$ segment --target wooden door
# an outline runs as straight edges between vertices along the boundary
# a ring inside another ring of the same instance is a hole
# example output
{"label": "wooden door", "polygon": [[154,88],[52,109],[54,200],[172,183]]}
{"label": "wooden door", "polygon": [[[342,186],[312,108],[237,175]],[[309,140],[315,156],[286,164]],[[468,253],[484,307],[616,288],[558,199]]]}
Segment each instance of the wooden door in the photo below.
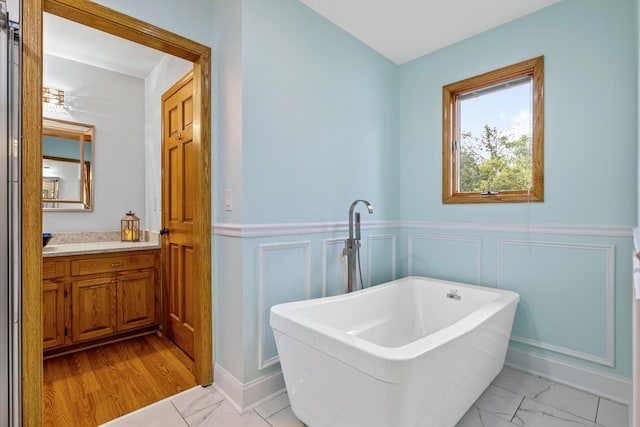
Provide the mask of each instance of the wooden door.
{"label": "wooden door", "polygon": [[154,269],[147,269],[141,271],[126,273],[119,277],[117,286],[118,318],[118,332],[154,324],[156,320],[155,273]]}
{"label": "wooden door", "polygon": [[90,279],[80,280],[72,282],[71,302],[72,308],[71,331],[72,341],[76,342],[98,338],[115,333],[117,325],[116,318],[116,286],[117,280],[116,276],[110,275]]}
{"label": "wooden door", "polygon": [[192,358],[194,354],[194,326],[195,322],[194,281],[194,208],[195,168],[198,163],[194,155],[193,132],[193,77],[191,71],[165,93],[162,98],[163,132],[163,168],[162,191],[163,206],[162,217],[164,231],[169,233],[163,236],[162,249],[163,279],[163,306],[165,334]]}

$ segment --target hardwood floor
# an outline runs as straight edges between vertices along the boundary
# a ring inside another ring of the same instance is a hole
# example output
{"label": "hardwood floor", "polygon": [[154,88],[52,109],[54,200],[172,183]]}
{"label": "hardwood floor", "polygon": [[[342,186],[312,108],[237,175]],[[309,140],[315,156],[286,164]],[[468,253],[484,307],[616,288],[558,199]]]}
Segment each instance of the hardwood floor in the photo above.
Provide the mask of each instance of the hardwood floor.
{"label": "hardwood floor", "polygon": [[147,335],[141,337],[50,359],[43,361],[44,426],[96,426],[192,387],[196,385],[193,374],[193,362],[167,338],[154,335]]}

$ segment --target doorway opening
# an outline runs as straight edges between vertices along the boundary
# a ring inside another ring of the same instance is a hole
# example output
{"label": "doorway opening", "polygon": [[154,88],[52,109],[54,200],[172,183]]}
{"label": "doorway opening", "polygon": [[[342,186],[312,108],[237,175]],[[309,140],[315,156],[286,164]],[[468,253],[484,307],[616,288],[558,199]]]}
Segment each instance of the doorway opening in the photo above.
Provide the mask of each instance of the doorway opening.
{"label": "doorway opening", "polygon": [[193,259],[191,275],[195,300],[199,302],[194,310],[193,371],[195,382],[201,385],[209,385],[213,379],[211,268],[211,207],[210,162],[211,90],[210,83],[211,53],[210,48],[90,1],[58,0],[24,0],[22,17],[23,39],[23,93],[22,97],[23,137],[23,208],[22,225],[23,231],[22,304],[31,308],[22,314],[22,402],[23,424],[28,427],[42,424],[43,409],[42,326],[42,260],[40,240],[42,225],[41,187],[42,183],[42,150],[41,146],[42,122],[42,22],[43,11],[193,62],[193,147],[195,161],[193,183]]}

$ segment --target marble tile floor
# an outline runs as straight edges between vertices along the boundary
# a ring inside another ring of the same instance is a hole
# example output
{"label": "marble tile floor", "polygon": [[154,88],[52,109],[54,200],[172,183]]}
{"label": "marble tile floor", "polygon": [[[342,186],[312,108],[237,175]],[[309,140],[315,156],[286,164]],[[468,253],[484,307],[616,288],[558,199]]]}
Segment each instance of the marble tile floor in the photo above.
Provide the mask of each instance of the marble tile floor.
{"label": "marble tile floor", "polygon": [[[585,426],[604,427],[629,427],[629,412],[627,406],[597,396],[510,368],[506,367],[459,422],[456,427],[581,427]],[[110,427],[153,426],[162,427],[300,427],[305,426],[293,414],[286,393],[280,394],[253,409],[241,415],[225,399],[223,395],[212,386],[207,388],[197,387],[102,425]]]}

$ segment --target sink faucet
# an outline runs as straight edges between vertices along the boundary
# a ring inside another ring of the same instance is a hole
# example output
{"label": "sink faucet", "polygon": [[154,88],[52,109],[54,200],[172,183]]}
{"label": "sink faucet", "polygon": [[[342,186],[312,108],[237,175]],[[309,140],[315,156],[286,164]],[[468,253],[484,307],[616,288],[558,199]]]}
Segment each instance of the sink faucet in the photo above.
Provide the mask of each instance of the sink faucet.
{"label": "sink faucet", "polygon": [[[351,205],[349,211],[349,237],[345,242],[345,247],[342,254],[348,256],[347,288],[347,292],[352,292],[357,290],[356,275],[356,257],[359,258],[359,252],[361,236],[360,229],[360,213],[355,211],[355,231],[354,228],[354,210],[357,204],[361,202],[366,205],[369,213],[373,214],[373,207],[367,200],[357,199]],[[362,284],[362,275],[360,270],[360,278]]]}

